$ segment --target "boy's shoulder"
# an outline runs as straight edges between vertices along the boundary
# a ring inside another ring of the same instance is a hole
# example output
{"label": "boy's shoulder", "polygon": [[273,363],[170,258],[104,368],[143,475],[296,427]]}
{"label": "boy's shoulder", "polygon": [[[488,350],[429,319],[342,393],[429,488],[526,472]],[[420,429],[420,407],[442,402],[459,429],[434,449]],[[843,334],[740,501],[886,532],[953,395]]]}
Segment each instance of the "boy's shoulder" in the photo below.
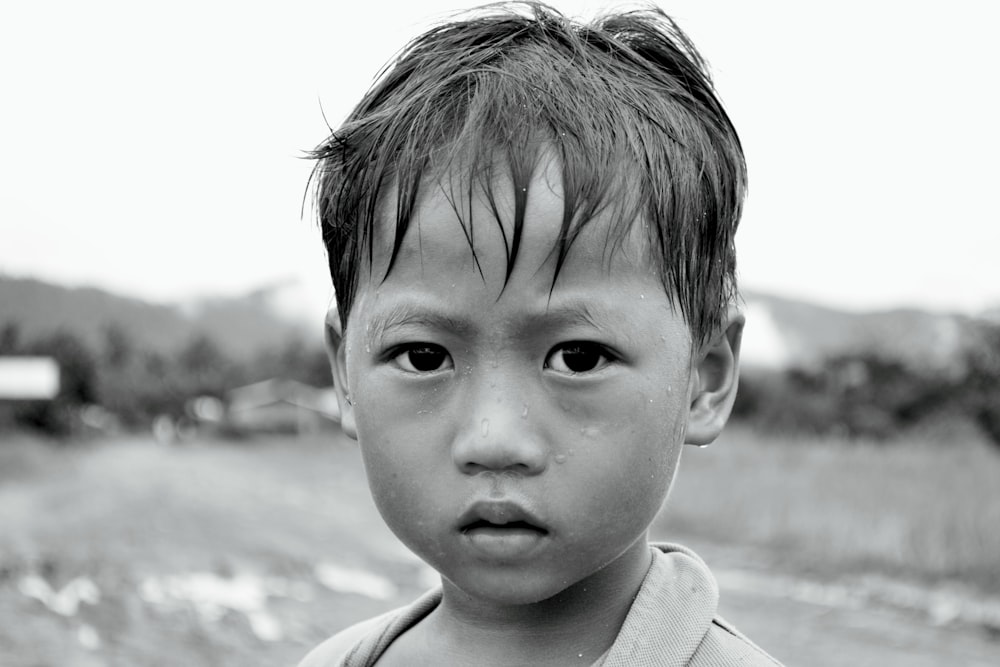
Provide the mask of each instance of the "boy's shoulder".
{"label": "boy's shoulder", "polygon": [[722,618],[717,615],[711,626],[688,663],[692,667],[716,667],[722,665],[739,665],[743,667],[782,667],[780,663]]}
{"label": "boy's shoulder", "polygon": [[744,667],[781,667],[779,663],[718,616],[718,588],[715,580],[705,563],[692,551],[679,545],[662,543],[652,545],[655,551],[653,562],[619,634],[603,665],[607,667],[630,667],[642,665],[682,664],[694,667],[719,667],[740,665]]}
{"label": "boy's shoulder", "polygon": [[352,650],[363,640],[388,622],[400,610],[395,610],[378,616],[362,621],[342,630],[326,640],[314,649],[299,663],[298,667],[331,667],[342,664]]}
{"label": "boy's shoulder", "polygon": [[315,648],[299,663],[298,667],[334,667],[352,665],[369,665],[403,632],[429,613],[440,601],[442,589],[436,588],[427,592],[412,603],[360,622],[340,631]]}

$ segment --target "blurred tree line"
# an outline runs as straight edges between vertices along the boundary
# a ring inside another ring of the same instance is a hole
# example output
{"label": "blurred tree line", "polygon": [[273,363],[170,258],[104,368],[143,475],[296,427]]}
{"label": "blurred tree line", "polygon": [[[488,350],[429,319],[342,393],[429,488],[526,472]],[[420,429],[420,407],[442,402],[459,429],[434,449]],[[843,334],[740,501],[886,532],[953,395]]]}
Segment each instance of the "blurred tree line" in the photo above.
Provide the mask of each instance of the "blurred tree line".
{"label": "blurred tree line", "polygon": [[739,391],[734,408],[734,418],[745,421],[764,431],[857,437],[885,440],[918,426],[937,420],[969,420],[975,423],[992,442],[1000,446],[1000,324],[986,321],[971,324],[963,351],[948,370],[923,368],[871,352],[832,356],[813,368],[793,368],[785,371],[746,373],[741,377]]}
{"label": "blurred tree line", "polygon": [[54,358],[60,366],[60,392],[52,401],[33,400],[0,402],[0,427],[27,427],[55,435],[67,435],[78,427],[82,410],[98,406],[126,429],[147,428],[156,416],[165,414],[177,418],[184,415],[191,398],[209,396],[221,399],[233,388],[275,377],[294,380],[320,387],[332,384],[326,353],[319,344],[310,345],[301,340],[284,341],[247,359],[234,359],[208,335],[197,335],[171,355],[146,349],[120,326],[110,324],[104,329],[103,345],[87,345],[82,338],[67,330],[59,330],[45,337],[25,339],[17,323],[7,323],[0,330],[0,356],[45,356]]}
{"label": "blurred tree line", "polygon": [[[209,336],[197,335],[172,354],[148,350],[117,325],[106,326],[101,346],[89,346],[70,331],[57,331],[48,336],[25,341],[17,324],[9,323],[0,328],[0,355],[52,356],[60,365],[60,392],[53,401],[17,401],[0,404],[0,428],[11,425],[32,428],[58,435],[70,433],[78,423],[80,411],[87,406],[100,406],[125,428],[146,428],[157,415],[183,416],[191,399],[202,395],[223,399],[232,388],[275,377],[295,380],[314,386],[330,386],[331,380],[326,354],[318,344],[310,345],[300,340],[287,340],[248,359],[234,359]],[[929,370],[869,352],[830,357],[816,367],[743,374],[733,416],[763,431],[887,439],[932,420],[961,418],[974,421],[991,440],[1000,446],[1000,324],[982,321],[972,326],[963,354],[947,372]]]}

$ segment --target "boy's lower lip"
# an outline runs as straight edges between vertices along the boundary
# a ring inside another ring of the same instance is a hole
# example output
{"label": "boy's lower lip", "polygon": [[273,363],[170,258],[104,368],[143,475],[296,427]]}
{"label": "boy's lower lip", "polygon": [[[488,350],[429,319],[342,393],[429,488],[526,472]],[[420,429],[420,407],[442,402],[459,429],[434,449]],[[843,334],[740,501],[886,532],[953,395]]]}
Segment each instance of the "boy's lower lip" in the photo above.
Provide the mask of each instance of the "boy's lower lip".
{"label": "boy's lower lip", "polygon": [[463,531],[463,539],[468,540],[472,547],[485,555],[495,558],[508,559],[530,554],[544,539],[547,535],[546,531],[524,526],[478,526]]}

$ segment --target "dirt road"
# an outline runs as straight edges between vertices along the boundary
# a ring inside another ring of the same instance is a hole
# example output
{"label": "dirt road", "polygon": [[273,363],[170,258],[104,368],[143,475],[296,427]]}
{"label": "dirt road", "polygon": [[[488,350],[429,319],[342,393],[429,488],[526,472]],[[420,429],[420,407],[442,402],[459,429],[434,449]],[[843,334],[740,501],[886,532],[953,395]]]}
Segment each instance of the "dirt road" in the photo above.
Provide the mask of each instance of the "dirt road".
{"label": "dirt road", "polygon": [[831,667],[849,665],[853,667],[884,667],[891,666],[922,667],[958,666],[967,667],[997,667],[1000,663],[1000,641],[990,638],[985,630],[959,626],[937,627],[909,613],[888,608],[865,608],[849,609],[736,590],[723,590],[721,613],[755,641],[789,666]]}

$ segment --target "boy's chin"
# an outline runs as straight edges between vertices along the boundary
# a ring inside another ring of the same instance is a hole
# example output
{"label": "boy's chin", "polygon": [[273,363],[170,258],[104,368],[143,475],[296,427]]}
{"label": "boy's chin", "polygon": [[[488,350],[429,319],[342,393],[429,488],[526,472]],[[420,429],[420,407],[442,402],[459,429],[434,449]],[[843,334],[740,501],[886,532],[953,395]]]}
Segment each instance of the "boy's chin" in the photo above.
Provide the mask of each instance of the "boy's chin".
{"label": "boy's chin", "polygon": [[556,577],[533,576],[522,573],[503,573],[450,578],[442,574],[441,579],[445,594],[456,594],[462,599],[472,603],[488,604],[494,606],[524,606],[538,604],[559,596],[575,583]]}

